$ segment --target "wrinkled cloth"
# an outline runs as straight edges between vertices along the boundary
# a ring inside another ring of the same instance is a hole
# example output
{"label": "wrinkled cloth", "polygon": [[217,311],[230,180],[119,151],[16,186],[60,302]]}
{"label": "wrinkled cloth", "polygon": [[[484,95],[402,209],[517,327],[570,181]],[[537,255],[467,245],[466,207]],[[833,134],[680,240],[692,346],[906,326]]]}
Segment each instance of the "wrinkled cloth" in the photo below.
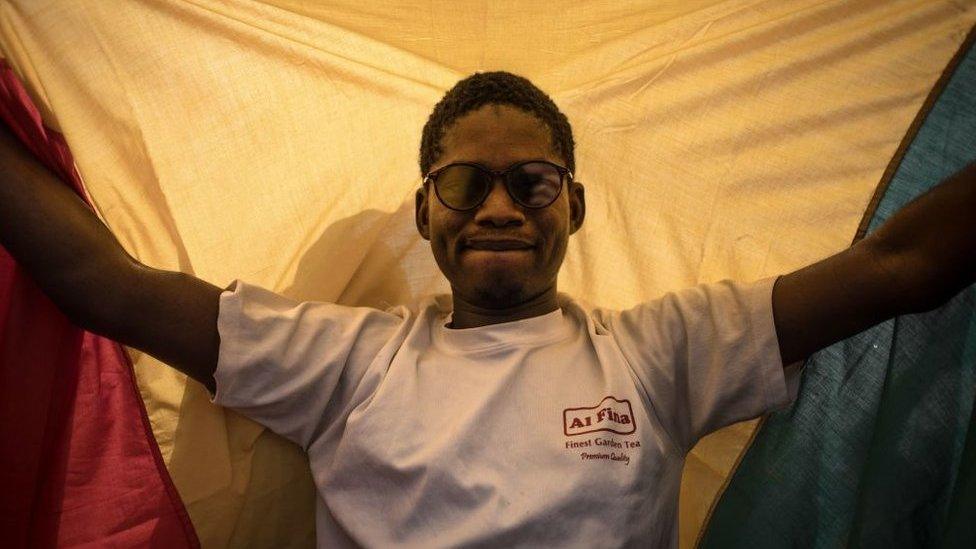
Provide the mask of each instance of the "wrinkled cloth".
{"label": "wrinkled cloth", "polygon": [[[760,279],[795,269],[847,247],[881,175],[926,95],[976,19],[973,1],[665,1],[649,5],[590,0],[559,7],[542,2],[338,1],[321,4],[287,0],[106,0],[97,2],[6,0],[0,3],[0,50],[26,84],[49,126],[63,132],[95,208],[132,256],[154,267],[190,272],[222,287],[239,277],[294,298],[386,307],[448,290],[413,222],[413,194],[421,181],[416,162],[422,126],[436,101],[459,79],[477,70],[508,70],[528,77],[553,97],[575,128],[577,178],[586,185],[587,220],[570,241],[559,289],[604,307],[622,309],[701,282]],[[137,381],[165,461],[204,546],[313,544],[314,486],[301,449],[239,415],[211,405],[205,388],[133,350]],[[750,421],[703,438],[687,459],[681,495],[682,545],[691,545],[708,508],[755,426]]]}
{"label": "wrinkled cloth", "polygon": [[[973,474],[976,469],[976,370],[976,287],[971,286],[937,309],[926,313],[897,317],[815,354],[807,363],[803,393],[793,408],[770,416],[735,473],[708,526],[703,547],[890,547],[976,547],[976,485]],[[905,204],[976,159],[976,29],[944,89],[938,93],[902,158],[897,158],[894,173],[866,228],[873,231]]]}
{"label": "wrinkled cloth", "polygon": [[[0,536],[10,548],[79,546],[87,544],[129,546],[155,545],[176,548],[200,547],[191,522],[163,463],[134,380],[131,364],[121,345],[73,325],[4,248],[0,247],[0,487]],[[63,136],[44,126],[39,112],[9,66],[0,59],[0,119],[38,160],[85,200],[84,191]],[[70,241],[71,233],[60,236]]]}

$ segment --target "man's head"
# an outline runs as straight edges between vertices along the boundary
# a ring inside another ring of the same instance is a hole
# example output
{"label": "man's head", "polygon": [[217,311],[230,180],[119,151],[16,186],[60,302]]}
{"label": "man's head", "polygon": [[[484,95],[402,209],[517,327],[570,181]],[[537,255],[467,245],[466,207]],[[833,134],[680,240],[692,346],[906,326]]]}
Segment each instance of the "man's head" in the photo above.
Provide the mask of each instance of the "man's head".
{"label": "man's head", "polygon": [[[567,176],[563,177],[559,193],[554,202],[543,208],[527,207],[513,200],[501,176],[494,179],[487,197],[478,206],[466,211],[449,208],[438,198],[431,180],[417,192],[416,220],[421,235],[430,241],[435,260],[451,284],[455,297],[482,308],[499,309],[515,307],[547,293],[554,294],[556,277],[566,251],[568,236],[581,226],[585,211],[582,186]],[[575,169],[572,132],[568,121],[548,96],[524,78],[505,72],[474,74],[456,84],[435,107],[423,131],[420,156],[420,165],[423,176],[457,162],[477,163],[490,170],[501,171],[521,162],[536,160],[546,161],[571,171]]]}

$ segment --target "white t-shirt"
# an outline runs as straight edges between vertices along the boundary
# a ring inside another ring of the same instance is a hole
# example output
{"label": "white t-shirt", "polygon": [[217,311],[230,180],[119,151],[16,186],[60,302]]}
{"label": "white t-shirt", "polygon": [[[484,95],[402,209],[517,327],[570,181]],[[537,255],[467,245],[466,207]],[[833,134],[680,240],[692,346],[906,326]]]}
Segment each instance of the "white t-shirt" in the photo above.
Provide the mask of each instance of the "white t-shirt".
{"label": "white t-shirt", "polygon": [[685,454],[700,437],[723,426],[781,407],[793,398],[797,373],[784,375],[771,310],[772,278],[749,284],[726,282],[690,288],[625,311],[587,310],[562,294],[558,311],[525,320],[461,330],[450,329],[450,296],[431,297],[415,310],[400,307],[387,312],[322,303],[298,303],[239,280],[221,295],[218,326],[221,340],[214,402],[239,411],[306,449],[318,494],[316,517],[318,546],[419,547],[676,547],[679,482]]}

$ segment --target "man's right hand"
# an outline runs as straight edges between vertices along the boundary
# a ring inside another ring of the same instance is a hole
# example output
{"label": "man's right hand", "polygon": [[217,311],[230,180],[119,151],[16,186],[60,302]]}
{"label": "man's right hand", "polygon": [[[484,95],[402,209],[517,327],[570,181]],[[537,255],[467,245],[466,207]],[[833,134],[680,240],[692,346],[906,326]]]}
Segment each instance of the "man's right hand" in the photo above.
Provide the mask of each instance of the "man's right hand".
{"label": "man's right hand", "polygon": [[0,121],[0,242],[69,318],[78,326],[146,352],[201,382],[212,392],[219,345],[217,318],[221,288],[184,273],[157,270],[143,265],[128,255],[108,229],[76,194],[33,157],[4,124]]}

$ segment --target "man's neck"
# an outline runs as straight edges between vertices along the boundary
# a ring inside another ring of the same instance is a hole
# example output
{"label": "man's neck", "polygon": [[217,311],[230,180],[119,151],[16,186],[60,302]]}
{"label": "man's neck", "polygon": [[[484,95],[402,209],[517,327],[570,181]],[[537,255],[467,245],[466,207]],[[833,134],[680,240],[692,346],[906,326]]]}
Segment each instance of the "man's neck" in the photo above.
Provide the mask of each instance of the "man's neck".
{"label": "man's neck", "polygon": [[553,286],[541,294],[522,302],[509,307],[499,308],[491,308],[472,303],[455,294],[453,296],[453,318],[450,328],[457,329],[472,328],[515,321],[544,315],[559,309],[556,287]]}

